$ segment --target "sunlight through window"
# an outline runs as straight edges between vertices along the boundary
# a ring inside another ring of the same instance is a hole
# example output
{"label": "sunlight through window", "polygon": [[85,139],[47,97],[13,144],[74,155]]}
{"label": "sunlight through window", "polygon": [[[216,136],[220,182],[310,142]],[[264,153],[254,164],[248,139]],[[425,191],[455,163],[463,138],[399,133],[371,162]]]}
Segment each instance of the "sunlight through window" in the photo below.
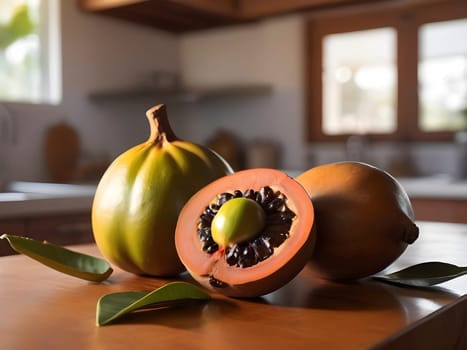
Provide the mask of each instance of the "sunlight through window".
{"label": "sunlight through window", "polygon": [[59,19],[59,0],[1,0],[0,5],[0,101],[43,103],[58,104],[61,99],[61,73],[60,50]]}
{"label": "sunlight through window", "polygon": [[429,131],[448,130],[453,131],[467,129],[467,19],[428,23],[420,28],[420,59],[419,63],[420,103],[421,111],[420,126],[422,130]]}
{"label": "sunlight through window", "polygon": [[324,64],[323,79],[323,130],[325,134],[337,134],[348,133],[363,134],[371,132],[382,133],[389,133],[394,131],[396,127],[395,104],[396,88],[395,44],[396,36],[395,30],[391,28],[376,29],[328,35],[324,38],[323,45],[324,54],[323,59]]}

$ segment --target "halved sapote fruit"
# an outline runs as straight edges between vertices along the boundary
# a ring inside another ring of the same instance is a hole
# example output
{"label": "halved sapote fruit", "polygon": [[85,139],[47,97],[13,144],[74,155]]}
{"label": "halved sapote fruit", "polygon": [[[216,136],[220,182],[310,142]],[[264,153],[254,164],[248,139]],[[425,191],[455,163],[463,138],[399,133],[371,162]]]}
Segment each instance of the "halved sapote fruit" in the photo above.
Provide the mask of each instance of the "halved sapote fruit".
{"label": "halved sapote fruit", "polygon": [[175,242],[178,255],[189,273],[204,287],[232,297],[255,297],[274,291],[288,282],[304,267],[313,249],[315,237],[314,230],[314,211],[312,203],[305,189],[285,173],[277,170],[260,168],[245,170],[223,177],[207,185],[190,198],[180,213],[175,234]]}
{"label": "halved sapote fruit", "polygon": [[386,171],[365,163],[348,161],[326,164],[312,168],[298,176],[296,180],[307,190],[314,205],[317,230],[317,240],[310,264],[316,275],[326,279],[337,280],[352,280],[366,277],[381,271],[398,258],[408,246],[417,239],[419,231],[414,221],[414,215],[408,195],[398,181]]}

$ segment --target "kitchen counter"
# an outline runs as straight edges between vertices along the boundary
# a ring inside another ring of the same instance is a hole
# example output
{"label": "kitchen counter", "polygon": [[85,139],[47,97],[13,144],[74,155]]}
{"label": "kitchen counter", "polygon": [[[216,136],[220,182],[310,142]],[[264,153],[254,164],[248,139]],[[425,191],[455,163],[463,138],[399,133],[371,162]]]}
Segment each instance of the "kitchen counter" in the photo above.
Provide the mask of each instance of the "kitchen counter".
{"label": "kitchen counter", "polygon": [[467,224],[467,216],[465,215],[467,211],[467,179],[458,180],[446,175],[441,175],[422,178],[404,178],[398,179],[409,195],[416,219],[419,220],[426,220],[447,222],[454,223],[462,223]]}
{"label": "kitchen counter", "polygon": [[[108,293],[133,290],[153,290],[168,280],[136,276],[117,269],[107,282],[99,284],[86,282],[54,271],[24,256],[0,257],[0,302],[3,315],[0,319],[0,335],[3,349],[57,348],[76,349],[220,349],[354,349],[467,349],[467,275],[428,289],[404,288],[368,279],[349,284],[338,284],[315,279],[306,268],[286,286],[264,297],[248,300],[231,299],[213,293],[213,300],[208,303],[134,313],[113,324],[100,328],[95,325],[96,304],[99,297]],[[420,222],[420,237],[387,271],[393,271],[422,261],[437,260],[467,266],[467,225]],[[93,245],[78,245],[73,249],[97,255],[99,250]]]}
{"label": "kitchen counter", "polygon": [[92,202],[96,188],[96,184],[65,184],[15,181],[8,184],[5,192],[0,192],[0,218],[6,218],[43,215],[48,214],[58,214],[83,211],[89,211],[92,205]]}
{"label": "kitchen counter", "polygon": [[[20,216],[51,214],[56,214],[90,210],[97,184],[58,184],[31,182],[13,182],[10,186],[8,193],[0,193],[0,218]],[[412,200],[445,200],[466,201],[467,206],[467,180],[455,180],[448,176],[434,176],[414,178],[399,178],[398,180],[407,192],[409,196]],[[287,171],[291,177],[299,174],[301,172],[295,171]],[[431,220],[425,214],[421,219],[426,220]],[[433,206],[430,201],[429,206]]]}
{"label": "kitchen counter", "polygon": [[[397,179],[411,198],[425,198],[448,199],[456,199],[467,200],[467,179],[457,179],[450,175],[446,174],[437,174],[437,175],[414,177],[398,177]],[[296,177],[303,172],[299,170],[284,170],[292,177]]]}
{"label": "kitchen counter", "polygon": [[[6,193],[0,193],[0,205],[4,202],[22,202],[40,199],[51,199],[71,197],[85,197],[89,198],[93,196],[96,188],[97,184],[66,184],[35,182],[30,182],[16,181],[9,184]],[[398,179],[410,196],[418,197],[443,198],[458,198],[467,199],[467,179],[457,180],[447,175],[432,175],[434,176],[416,177],[406,177]],[[292,177],[298,176],[302,171],[284,170]]]}
{"label": "kitchen counter", "polygon": [[467,179],[462,179],[458,180],[446,175],[441,175],[437,176],[418,177],[408,178],[399,178],[398,180],[407,192],[410,198],[415,198],[447,199],[467,200]]}

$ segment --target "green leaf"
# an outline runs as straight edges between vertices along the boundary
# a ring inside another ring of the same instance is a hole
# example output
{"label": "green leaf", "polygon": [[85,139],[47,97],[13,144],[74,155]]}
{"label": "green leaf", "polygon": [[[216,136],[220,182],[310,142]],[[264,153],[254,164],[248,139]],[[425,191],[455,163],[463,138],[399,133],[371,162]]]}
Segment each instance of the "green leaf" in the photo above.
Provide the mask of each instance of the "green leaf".
{"label": "green leaf", "polygon": [[113,271],[109,264],[105,260],[85,254],[73,251],[60,246],[45,242],[38,241],[30,238],[6,234],[2,234],[0,239],[6,239],[10,245],[16,252],[21,253],[45,265],[63,273],[76,277],[90,281],[97,282],[103,281],[109,277]]}
{"label": "green leaf", "polygon": [[18,6],[8,24],[8,27],[13,35],[15,40],[17,40],[30,34],[34,32],[34,24],[30,16],[28,6],[25,4]]}
{"label": "green leaf", "polygon": [[157,308],[184,303],[188,301],[207,301],[211,299],[209,295],[198,287],[186,282],[170,282],[155,290],[150,292],[133,291],[113,293],[102,296],[98,301],[97,307],[96,322],[98,326],[102,326],[112,322],[128,313],[138,309],[149,308]]}
{"label": "green leaf", "polygon": [[8,23],[0,26],[0,50],[4,49],[16,41],[34,32],[35,30],[35,25],[31,18],[27,4],[22,4],[16,8],[13,14]]}
{"label": "green leaf", "polygon": [[374,276],[373,278],[380,281],[416,287],[429,287],[449,280],[467,274],[467,267],[462,267],[447,263],[433,261],[435,262],[428,262],[417,264],[393,273],[382,276]]}

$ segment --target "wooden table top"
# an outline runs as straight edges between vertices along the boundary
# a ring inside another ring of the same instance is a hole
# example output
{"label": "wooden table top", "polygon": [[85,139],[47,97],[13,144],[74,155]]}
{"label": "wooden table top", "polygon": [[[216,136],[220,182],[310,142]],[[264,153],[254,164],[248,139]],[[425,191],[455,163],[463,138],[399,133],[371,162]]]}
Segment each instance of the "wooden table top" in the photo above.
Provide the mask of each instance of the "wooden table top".
{"label": "wooden table top", "polygon": [[[130,314],[116,323],[98,328],[95,323],[97,301],[100,296],[117,291],[152,290],[164,284],[167,280],[135,276],[117,269],[108,280],[100,284],[91,283],[56,272],[24,256],[9,256],[0,258],[0,348],[5,349],[222,349],[432,349],[467,349],[467,275],[428,289],[403,288],[369,279],[350,284],[339,284],[313,279],[306,268],[287,285],[273,293],[253,300],[239,300],[213,294],[213,300],[206,303]],[[421,233],[419,239],[386,271],[390,272],[420,262],[437,260],[467,266],[467,225],[432,223],[419,223]],[[76,250],[98,255],[98,249],[93,245],[72,246]]]}

